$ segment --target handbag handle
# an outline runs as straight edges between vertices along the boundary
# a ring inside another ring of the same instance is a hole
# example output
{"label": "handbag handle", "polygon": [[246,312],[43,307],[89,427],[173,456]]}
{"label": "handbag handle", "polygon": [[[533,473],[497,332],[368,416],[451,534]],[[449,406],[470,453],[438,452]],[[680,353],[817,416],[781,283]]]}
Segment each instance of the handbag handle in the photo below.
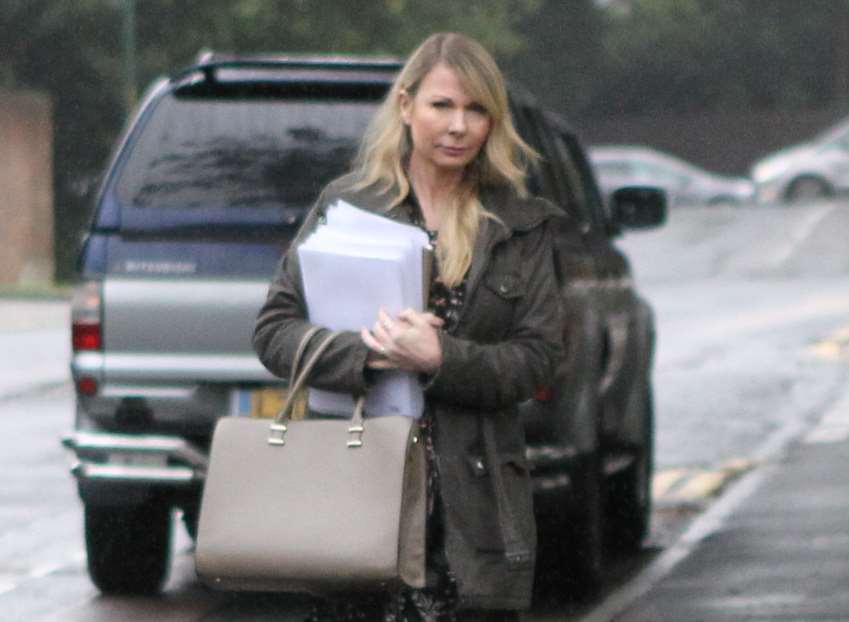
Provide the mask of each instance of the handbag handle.
{"label": "handbag handle", "polygon": [[[306,382],[309,374],[322,354],[339,334],[338,332],[331,332],[325,336],[312,353],[299,372],[298,367],[309,342],[318,331],[320,327],[312,327],[303,335],[295,354],[290,374],[288,393],[283,406],[270,426],[268,442],[271,445],[285,446],[285,436],[288,430],[287,424],[289,420],[290,413],[298,393]],[[357,399],[348,433],[356,435],[346,443],[349,448],[362,447],[362,435],[364,431],[363,420],[363,409],[365,396],[361,396]]]}
{"label": "handbag handle", "polygon": [[311,326],[303,335],[300,341],[291,365],[288,386],[291,387],[295,384],[297,377],[297,372],[300,365],[301,359],[305,351],[307,346],[315,334],[321,330],[321,326]]}

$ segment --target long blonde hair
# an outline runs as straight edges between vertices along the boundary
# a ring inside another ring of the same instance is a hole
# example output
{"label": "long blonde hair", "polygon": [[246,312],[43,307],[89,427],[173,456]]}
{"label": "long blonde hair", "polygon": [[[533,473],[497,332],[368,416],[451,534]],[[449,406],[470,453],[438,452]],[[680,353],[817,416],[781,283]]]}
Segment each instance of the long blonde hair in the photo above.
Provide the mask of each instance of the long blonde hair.
{"label": "long blonde hair", "polygon": [[527,163],[538,156],[520,137],[513,126],[503,77],[492,56],[476,41],[459,33],[437,33],[430,36],[411,54],[365,133],[355,165],[357,188],[376,184],[381,193],[393,191],[389,208],[396,206],[409,194],[410,186],[405,170],[412,147],[409,131],[401,117],[400,96],[403,90],[413,99],[423,78],[438,64],[443,64],[455,71],[468,94],[484,107],[491,121],[489,134],[476,159],[466,167],[459,190],[442,221],[436,253],[441,280],[451,288],[459,284],[469,268],[481,218],[489,215],[478,199],[481,185],[510,184],[521,197],[526,195],[525,179]]}

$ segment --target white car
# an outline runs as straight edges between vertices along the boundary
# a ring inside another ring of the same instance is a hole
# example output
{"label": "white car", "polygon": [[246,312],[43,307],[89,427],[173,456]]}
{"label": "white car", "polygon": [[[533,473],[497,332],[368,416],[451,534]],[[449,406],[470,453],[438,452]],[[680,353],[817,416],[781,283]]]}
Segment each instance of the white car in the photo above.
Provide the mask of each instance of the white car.
{"label": "white car", "polygon": [[755,182],[758,202],[765,203],[784,202],[797,203],[830,197],[849,191],[849,119],[844,119],[810,141],[783,149],[755,163],[752,168],[752,177]]}
{"label": "white car", "polygon": [[607,145],[590,147],[589,154],[603,193],[608,199],[616,189],[626,186],[650,186],[664,189],[670,206],[691,205],[738,205],[751,201],[754,196],[754,187],[749,179],[725,176],[706,171],[677,157],[646,147],[633,145]]}

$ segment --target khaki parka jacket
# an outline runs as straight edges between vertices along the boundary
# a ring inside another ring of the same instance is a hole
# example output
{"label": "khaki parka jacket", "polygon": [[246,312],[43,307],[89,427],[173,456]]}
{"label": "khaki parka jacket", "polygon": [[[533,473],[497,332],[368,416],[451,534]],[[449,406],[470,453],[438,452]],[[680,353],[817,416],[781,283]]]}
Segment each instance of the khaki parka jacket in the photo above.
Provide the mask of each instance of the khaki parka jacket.
{"label": "khaki parka jacket", "polygon": [[[427,382],[424,399],[436,422],[434,443],[442,503],[446,557],[457,583],[461,608],[524,609],[530,605],[536,542],[531,480],[525,456],[524,431],[517,413],[517,404],[533,395],[536,388],[550,384],[559,357],[562,337],[560,301],[554,270],[551,219],[564,217],[562,212],[542,199],[520,198],[508,187],[483,189],[480,196],[483,206],[498,219],[485,218],[481,224],[467,278],[466,300],[453,332],[440,332],[443,360],[440,369]],[[349,178],[330,183],[311,210],[289,252],[281,260],[256,323],[253,345],[265,367],[280,377],[289,377],[289,364],[303,334],[309,326],[295,247],[315,228],[327,206],[340,197],[354,205],[408,222],[407,210],[399,206],[387,212],[388,196],[369,188],[351,191]],[[310,376],[309,386],[360,395],[369,390],[365,362],[368,350],[357,332],[343,332],[320,358]],[[312,347],[321,341],[319,336],[311,341]]]}

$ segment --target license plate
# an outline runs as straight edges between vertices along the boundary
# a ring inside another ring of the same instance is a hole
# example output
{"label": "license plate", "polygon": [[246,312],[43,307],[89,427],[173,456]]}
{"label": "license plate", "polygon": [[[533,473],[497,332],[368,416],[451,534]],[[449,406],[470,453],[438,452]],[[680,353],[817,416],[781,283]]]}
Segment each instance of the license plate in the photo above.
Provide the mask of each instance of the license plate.
{"label": "license plate", "polygon": [[[255,389],[239,389],[235,391],[234,400],[234,415],[256,418],[275,418],[282,408],[288,395],[288,387],[264,387]],[[292,420],[303,419],[306,408],[305,394],[303,392],[296,398],[291,415]]]}
{"label": "license plate", "polygon": [[151,467],[165,467],[167,463],[167,457],[165,454],[133,452],[112,452],[108,454],[107,463],[111,465]]}

